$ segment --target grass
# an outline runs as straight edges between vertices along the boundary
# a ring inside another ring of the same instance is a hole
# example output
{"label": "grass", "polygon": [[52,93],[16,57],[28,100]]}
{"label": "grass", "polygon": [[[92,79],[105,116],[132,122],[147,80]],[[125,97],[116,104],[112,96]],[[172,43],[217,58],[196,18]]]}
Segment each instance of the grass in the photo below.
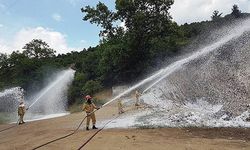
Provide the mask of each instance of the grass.
{"label": "grass", "polygon": [[75,103],[69,107],[70,114],[71,113],[75,113],[83,111],[81,109],[82,104]]}
{"label": "grass", "polygon": [[0,113],[0,124],[2,124],[10,122],[10,115],[9,115],[6,113]]}
{"label": "grass", "polygon": [[112,96],[112,89],[106,89],[102,90],[102,91],[95,94],[94,95],[94,99],[97,105],[98,102],[99,103],[104,103],[110,100]]}

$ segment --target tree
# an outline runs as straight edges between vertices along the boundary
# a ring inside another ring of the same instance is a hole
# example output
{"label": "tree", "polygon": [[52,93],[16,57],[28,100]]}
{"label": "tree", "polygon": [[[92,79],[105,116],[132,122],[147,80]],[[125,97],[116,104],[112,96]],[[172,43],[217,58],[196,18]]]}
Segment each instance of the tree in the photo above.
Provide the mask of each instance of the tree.
{"label": "tree", "polygon": [[34,64],[34,63],[30,61],[28,57],[18,51],[14,51],[7,59],[6,61],[6,65],[4,65],[3,69],[2,67],[0,72],[1,80],[5,80],[9,82],[5,85],[14,86],[20,86],[25,87],[31,78],[29,75],[30,75],[30,70],[34,69],[30,66],[33,66]]}
{"label": "tree", "polygon": [[[179,34],[179,27],[172,21],[172,17],[170,15],[169,10],[174,2],[173,0],[136,0],[132,1],[124,0],[116,0],[116,5],[117,13],[125,24],[127,28],[126,33],[127,37],[127,41],[124,45],[128,46],[127,51],[129,55],[128,59],[126,63],[127,65],[123,71],[127,72],[126,77],[133,78],[143,73],[147,69],[151,66],[155,64],[154,61],[158,61],[162,51],[163,50],[160,45],[155,47],[155,41],[159,41],[163,39],[176,39],[181,38],[182,34]],[[166,40],[169,42],[165,44],[172,48],[164,48],[164,52],[173,50],[175,51],[178,46],[177,41],[171,40]],[[161,60],[166,59],[162,57]]]}
{"label": "tree", "polygon": [[231,16],[232,14],[235,18],[239,18],[241,15],[241,11],[239,9],[238,5],[234,4],[233,6]]}
{"label": "tree", "polygon": [[[104,4],[99,2],[96,7],[87,6],[81,9],[85,16],[83,20],[100,25],[103,29],[100,34],[109,37],[102,41],[101,45],[97,49],[96,55],[99,60],[97,63],[98,67],[96,74],[101,74],[101,81],[112,79],[117,81],[134,79],[142,74],[148,67],[152,65],[154,60],[156,60],[164,51],[177,51],[182,39],[184,34],[181,33],[177,24],[172,21],[172,18],[169,13],[170,8],[173,3],[173,0],[116,0],[116,11],[112,11]],[[118,26],[114,26],[119,22],[124,22],[127,30],[123,30]],[[162,48],[163,42],[167,42],[168,48]],[[162,38],[164,40],[156,46],[153,45]]]}
{"label": "tree", "polygon": [[8,58],[6,54],[0,53],[0,70],[3,66],[7,65],[7,58]]}
{"label": "tree", "polygon": [[141,33],[138,34],[145,34],[154,33],[160,35],[164,34],[169,29],[169,25],[172,19],[169,13],[170,6],[173,4],[174,0],[134,0],[136,1],[130,0],[131,1],[125,0],[116,0],[116,8],[117,12],[113,12],[109,10],[107,6],[103,3],[99,2],[96,6],[96,8],[88,6],[80,10],[85,14],[83,20],[87,21],[88,19],[91,23],[95,23],[99,26],[100,25],[104,30],[99,34],[102,36],[113,36],[119,29],[119,27],[114,27],[115,21],[125,22],[126,27],[131,31],[136,31]]}
{"label": "tree", "polygon": [[212,20],[215,21],[219,20],[219,19],[223,17],[221,15],[223,14],[221,13],[217,10],[216,9],[213,13],[213,15],[211,17]]}
{"label": "tree", "polygon": [[71,104],[75,103],[76,102],[78,97],[79,97],[83,94],[82,92],[82,88],[85,84],[87,80],[87,78],[85,74],[81,72],[76,72],[73,83],[72,84],[69,89],[69,95],[68,93],[69,99],[68,103]]}
{"label": "tree", "polygon": [[40,39],[33,39],[31,42],[26,44],[23,48],[24,49],[23,54],[28,57],[31,58],[41,59],[42,58],[47,58],[54,57],[56,51],[55,51],[49,47],[49,45],[45,42]]}
{"label": "tree", "polygon": [[5,73],[8,69],[8,56],[6,54],[0,53],[0,91],[2,89],[5,84],[6,79],[5,81],[4,78],[5,80]]}
{"label": "tree", "polygon": [[81,8],[81,11],[86,14],[83,19],[83,20],[87,21],[88,20],[91,22],[89,23],[94,23],[101,26],[104,30],[101,31],[99,35],[103,37],[113,37],[114,33],[116,29],[117,28],[113,27],[113,23],[116,19],[117,21],[116,15],[115,13],[109,10],[107,6],[103,3],[99,2],[96,6],[96,8],[95,8],[88,6],[84,7],[86,8]]}
{"label": "tree", "polygon": [[174,1],[172,0],[137,0],[133,1],[123,0],[116,0],[116,5],[117,13],[119,17],[125,24],[129,31],[137,31],[141,33],[139,34],[148,34],[149,36],[154,35],[161,35],[168,34],[169,25],[171,24],[171,20],[172,18],[169,13],[169,10]]}
{"label": "tree", "polygon": [[101,83],[98,81],[91,80],[87,81],[83,88],[84,94],[86,95],[90,94],[88,95],[92,95],[100,90],[102,87]]}

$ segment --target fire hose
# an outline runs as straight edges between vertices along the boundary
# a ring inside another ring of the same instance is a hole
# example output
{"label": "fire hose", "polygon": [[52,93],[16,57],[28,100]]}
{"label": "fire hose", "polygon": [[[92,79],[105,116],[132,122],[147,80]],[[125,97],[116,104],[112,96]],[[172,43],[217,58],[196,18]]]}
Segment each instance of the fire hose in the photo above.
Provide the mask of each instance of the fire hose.
{"label": "fire hose", "polygon": [[[76,132],[77,131],[78,131],[80,127],[86,118],[93,113],[99,110],[100,109],[97,109],[95,110],[90,113],[83,118],[78,126],[74,131],[70,133],[55,139],[47,142],[32,149],[33,150],[35,150],[50,144],[57,141],[64,139],[75,134]],[[88,144],[95,136],[96,135],[105,128],[105,126],[109,124],[111,122],[119,117],[119,115],[110,120],[106,123],[105,123],[103,127],[95,132],[91,137],[78,148],[78,150],[82,149],[86,144],[87,146],[87,142]]]}

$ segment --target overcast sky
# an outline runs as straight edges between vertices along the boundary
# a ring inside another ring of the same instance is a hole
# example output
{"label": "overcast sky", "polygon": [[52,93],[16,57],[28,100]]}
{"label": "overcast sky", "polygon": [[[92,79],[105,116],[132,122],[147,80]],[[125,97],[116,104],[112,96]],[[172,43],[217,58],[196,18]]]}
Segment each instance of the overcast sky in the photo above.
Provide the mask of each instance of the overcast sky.
{"label": "overcast sky", "polygon": [[[83,14],[81,13],[80,8],[87,5],[95,6],[98,2],[98,0],[23,0],[0,0],[0,52],[9,54],[14,50],[22,50],[22,47],[33,39],[41,39],[48,43],[49,45],[59,53],[66,53],[72,51],[79,51],[90,46],[94,46],[98,44],[99,40],[98,34],[100,29],[94,25],[87,22],[82,21]],[[179,24],[195,22],[205,20],[210,20],[213,10],[218,10],[223,13],[223,15],[231,13],[232,4],[237,4],[242,12],[250,12],[250,0],[175,0],[175,2],[171,9],[171,14],[174,20]],[[99,0],[114,10],[114,0]]]}

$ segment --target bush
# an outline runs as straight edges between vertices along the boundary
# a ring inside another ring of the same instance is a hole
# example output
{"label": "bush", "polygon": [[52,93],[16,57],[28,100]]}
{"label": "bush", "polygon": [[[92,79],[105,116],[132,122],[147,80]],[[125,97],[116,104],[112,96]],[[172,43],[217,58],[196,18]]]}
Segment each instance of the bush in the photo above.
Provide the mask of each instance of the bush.
{"label": "bush", "polygon": [[86,96],[87,95],[92,95],[97,92],[103,88],[100,82],[98,81],[90,80],[88,81],[87,81],[83,88],[83,90]]}

